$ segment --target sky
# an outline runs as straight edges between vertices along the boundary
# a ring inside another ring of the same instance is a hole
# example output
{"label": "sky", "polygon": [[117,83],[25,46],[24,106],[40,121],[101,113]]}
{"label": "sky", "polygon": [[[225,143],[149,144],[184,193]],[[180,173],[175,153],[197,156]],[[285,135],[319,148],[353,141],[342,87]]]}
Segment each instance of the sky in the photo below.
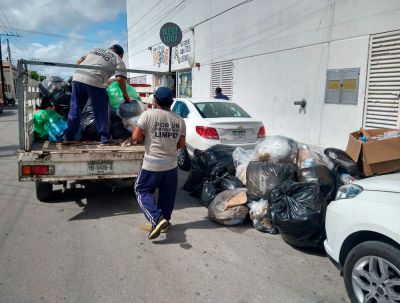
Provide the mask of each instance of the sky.
{"label": "sky", "polygon": [[[0,0],[0,34],[20,34],[20,38],[9,37],[12,61],[15,65],[18,58],[55,62],[74,63],[82,56],[95,47],[105,48],[115,43],[120,43],[127,52],[126,27],[126,7],[125,0],[4,0]],[[35,70],[44,75],[58,75],[64,77],[73,74],[73,69],[53,68],[30,66],[29,70]],[[3,56],[3,60],[7,59],[6,37],[1,36]]]}

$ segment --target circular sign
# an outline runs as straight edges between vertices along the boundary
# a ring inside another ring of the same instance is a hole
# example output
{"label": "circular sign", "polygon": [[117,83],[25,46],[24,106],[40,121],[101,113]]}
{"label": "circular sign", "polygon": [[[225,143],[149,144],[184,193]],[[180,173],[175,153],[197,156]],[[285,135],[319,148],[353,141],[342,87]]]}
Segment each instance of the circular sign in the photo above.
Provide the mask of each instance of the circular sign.
{"label": "circular sign", "polygon": [[160,36],[161,40],[166,46],[170,47],[174,47],[180,44],[180,43],[182,39],[182,32],[180,28],[177,24],[170,22],[168,22],[161,27],[160,32]]}

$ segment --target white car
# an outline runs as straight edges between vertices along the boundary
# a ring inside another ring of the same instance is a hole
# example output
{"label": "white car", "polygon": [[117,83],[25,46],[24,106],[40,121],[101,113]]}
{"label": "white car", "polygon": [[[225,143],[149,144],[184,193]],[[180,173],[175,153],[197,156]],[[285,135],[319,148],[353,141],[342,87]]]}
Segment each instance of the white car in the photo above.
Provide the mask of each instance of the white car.
{"label": "white car", "polygon": [[250,117],[240,106],[233,102],[228,100],[214,99],[199,99],[177,98],[172,106],[172,111],[179,115],[185,120],[186,126],[186,149],[180,149],[178,152],[178,165],[182,170],[190,170],[190,159],[193,155],[195,149],[200,150],[205,150],[214,145],[219,144],[231,145],[248,149],[254,148],[256,144],[266,136],[266,132],[262,122]]}
{"label": "white car", "polygon": [[400,302],[400,173],[393,173],[369,178],[357,181],[353,184],[345,185],[340,187],[335,201],[331,202],[327,209],[326,222],[326,228],[327,238],[324,243],[326,252],[338,267],[343,275],[347,292],[352,302]]}

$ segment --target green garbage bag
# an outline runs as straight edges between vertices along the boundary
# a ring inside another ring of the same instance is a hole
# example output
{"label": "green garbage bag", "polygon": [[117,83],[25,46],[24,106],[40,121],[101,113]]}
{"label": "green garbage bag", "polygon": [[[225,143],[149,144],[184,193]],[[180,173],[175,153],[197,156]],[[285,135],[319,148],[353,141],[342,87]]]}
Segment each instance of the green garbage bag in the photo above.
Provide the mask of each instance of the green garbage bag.
{"label": "green garbage bag", "polygon": [[[114,82],[107,88],[108,96],[109,94],[110,107],[114,109],[117,109],[120,105],[120,104],[124,102],[124,99],[122,91],[119,86],[118,82]],[[130,98],[134,100],[141,100],[136,91],[135,88],[128,84],[126,84],[126,86],[127,92]]]}
{"label": "green garbage bag", "polygon": [[45,109],[36,111],[33,115],[33,131],[35,132],[36,136],[44,140],[57,141],[61,141],[64,130],[67,128],[67,123],[63,120],[63,116],[51,109]]}

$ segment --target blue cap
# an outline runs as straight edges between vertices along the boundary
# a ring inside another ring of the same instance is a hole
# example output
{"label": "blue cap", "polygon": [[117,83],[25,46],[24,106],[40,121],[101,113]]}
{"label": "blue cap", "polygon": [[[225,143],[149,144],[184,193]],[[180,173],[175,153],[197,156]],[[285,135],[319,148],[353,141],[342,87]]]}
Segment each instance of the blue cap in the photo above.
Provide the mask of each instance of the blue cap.
{"label": "blue cap", "polygon": [[172,105],[173,101],[173,93],[171,89],[167,87],[159,87],[154,94],[154,98],[155,98],[159,106],[164,107],[169,107]]}

